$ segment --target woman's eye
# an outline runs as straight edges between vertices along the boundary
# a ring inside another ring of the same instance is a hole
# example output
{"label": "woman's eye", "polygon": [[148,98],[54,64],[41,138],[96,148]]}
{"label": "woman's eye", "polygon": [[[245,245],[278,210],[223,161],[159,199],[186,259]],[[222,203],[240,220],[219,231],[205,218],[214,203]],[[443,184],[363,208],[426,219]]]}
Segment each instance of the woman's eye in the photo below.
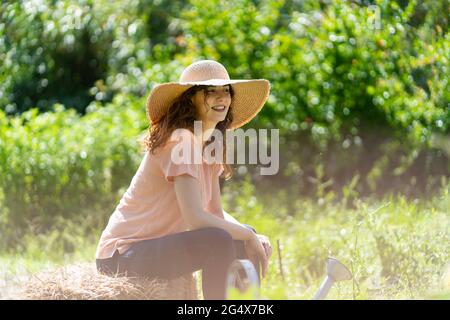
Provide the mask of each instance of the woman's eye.
{"label": "woman's eye", "polygon": [[[215,93],[216,91],[216,89],[207,89],[206,92],[209,93]],[[228,94],[230,93],[230,91],[227,87],[227,89],[224,89],[224,92]]]}

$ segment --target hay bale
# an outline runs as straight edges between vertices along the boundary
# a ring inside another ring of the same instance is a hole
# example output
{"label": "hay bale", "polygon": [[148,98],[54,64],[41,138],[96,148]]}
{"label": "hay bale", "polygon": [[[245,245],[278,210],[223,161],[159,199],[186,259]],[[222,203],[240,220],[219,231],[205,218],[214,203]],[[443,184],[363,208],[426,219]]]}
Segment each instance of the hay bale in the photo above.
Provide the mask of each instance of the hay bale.
{"label": "hay bale", "polygon": [[85,263],[83,264],[77,264],[41,272],[32,276],[25,285],[18,299],[46,300],[164,300],[168,299],[177,300],[181,299],[190,300],[194,300],[199,299],[197,288],[197,282],[193,273],[191,274],[170,280],[165,280],[154,278],[137,278],[118,276],[109,276],[98,273],[94,264]]}

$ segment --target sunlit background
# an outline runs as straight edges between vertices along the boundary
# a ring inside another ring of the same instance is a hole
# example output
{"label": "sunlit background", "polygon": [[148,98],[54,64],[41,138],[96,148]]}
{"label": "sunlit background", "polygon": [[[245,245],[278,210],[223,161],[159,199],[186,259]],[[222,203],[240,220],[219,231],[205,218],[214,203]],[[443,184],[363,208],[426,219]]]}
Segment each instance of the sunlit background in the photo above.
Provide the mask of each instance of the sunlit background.
{"label": "sunlit background", "polygon": [[51,266],[94,260],[95,248],[100,234],[138,167],[143,155],[139,148],[139,140],[148,128],[145,107],[146,98],[154,84],[178,80],[181,71],[195,60],[212,59],[222,62],[233,79],[265,78],[271,82],[271,94],[265,107],[245,128],[275,128],[280,130],[280,170],[276,176],[261,176],[258,165],[236,166],[233,178],[222,183],[223,205],[226,211],[271,238],[274,250],[268,277],[263,282],[262,295],[270,299],[310,299],[323,278],[326,256],[337,256],[351,268],[355,278],[332,289],[330,297],[336,299],[416,299],[449,298],[450,286],[445,271],[450,259],[449,245],[450,223],[450,173],[449,2],[444,0],[404,1],[279,0],[191,1],[147,0],[107,1],[36,0],[32,1],[2,1],[0,8],[0,298],[8,297],[29,275]]}

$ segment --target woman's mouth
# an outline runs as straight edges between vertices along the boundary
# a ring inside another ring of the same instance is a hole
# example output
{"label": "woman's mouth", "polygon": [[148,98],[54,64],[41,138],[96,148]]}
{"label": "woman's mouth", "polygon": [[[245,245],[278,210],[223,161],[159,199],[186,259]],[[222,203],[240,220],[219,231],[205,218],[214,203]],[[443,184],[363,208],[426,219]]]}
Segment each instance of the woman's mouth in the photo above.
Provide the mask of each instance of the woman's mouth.
{"label": "woman's mouth", "polygon": [[213,110],[219,112],[224,112],[226,109],[227,108],[223,105],[220,105],[212,107]]}

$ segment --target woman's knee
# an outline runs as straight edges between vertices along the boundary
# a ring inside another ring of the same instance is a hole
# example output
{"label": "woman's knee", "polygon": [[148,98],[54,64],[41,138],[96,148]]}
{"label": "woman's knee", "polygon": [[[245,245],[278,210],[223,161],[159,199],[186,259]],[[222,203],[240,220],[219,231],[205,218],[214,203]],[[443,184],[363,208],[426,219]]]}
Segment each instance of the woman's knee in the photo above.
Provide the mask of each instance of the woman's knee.
{"label": "woman's knee", "polygon": [[237,258],[235,245],[232,237],[226,230],[219,228],[212,227],[208,228],[205,228],[204,232],[206,233],[205,241],[208,245],[208,251],[207,258],[208,264],[212,263],[214,272],[218,272],[218,270],[227,270],[228,266]]}
{"label": "woman's knee", "polygon": [[229,232],[221,228],[215,227],[208,227],[203,229],[202,229],[206,234],[207,232],[208,239],[213,239],[224,242],[231,242],[234,240],[233,239]]}
{"label": "woman's knee", "polygon": [[223,229],[215,227],[209,227],[207,228],[201,229],[202,231],[205,235],[205,240],[215,247],[226,248],[233,248],[234,250],[234,241],[230,233]]}

